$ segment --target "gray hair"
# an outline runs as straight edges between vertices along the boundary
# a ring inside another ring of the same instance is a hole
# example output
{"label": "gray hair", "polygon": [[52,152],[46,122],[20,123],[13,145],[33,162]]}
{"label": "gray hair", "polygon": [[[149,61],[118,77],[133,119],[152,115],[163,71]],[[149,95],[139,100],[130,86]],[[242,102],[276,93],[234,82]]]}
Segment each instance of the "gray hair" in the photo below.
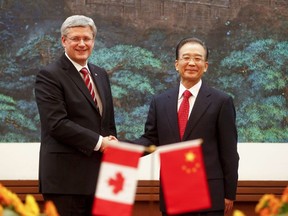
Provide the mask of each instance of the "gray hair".
{"label": "gray hair", "polygon": [[63,23],[61,27],[61,36],[67,36],[69,29],[69,28],[78,27],[83,27],[90,26],[91,29],[93,33],[93,37],[95,38],[96,36],[97,30],[96,26],[94,22],[91,18],[81,15],[74,15],[69,17],[68,17]]}

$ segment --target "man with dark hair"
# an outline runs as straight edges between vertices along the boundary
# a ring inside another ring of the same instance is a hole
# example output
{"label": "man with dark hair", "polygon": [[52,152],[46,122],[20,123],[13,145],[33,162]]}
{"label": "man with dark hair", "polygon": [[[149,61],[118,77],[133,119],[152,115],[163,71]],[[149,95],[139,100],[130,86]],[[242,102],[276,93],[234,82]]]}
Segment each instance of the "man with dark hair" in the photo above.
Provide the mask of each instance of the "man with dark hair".
{"label": "man with dark hair", "polygon": [[[209,53],[205,44],[200,40],[196,38],[185,38],[179,42],[176,48],[176,54],[175,67],[179,74],[181,79],[180,83],[175,87],[159,95],[154,97],[151,103],[145,127],[145,133],[137,140],[133,142],[148,146],[153,144],[157,146],[170,144],[199,138],[203,139],[202,149],[209,188],[212,207],[198,212],[188,212],[178,215],[185,216],[203,215],[221,216],[231,211],[233,206],[233,201],[236,197],[236,193],[238,177],[238,165],[239,157],[237,151],[237,143],[236,114],[232,98],[228,95],[205,84],[201,78],[208,68],[208,59]],[[162,189],[160,186],[160,206],[163,216],[167,216],[164,197]],[[187,193],[193,193],[193,191],[187,191]]]}

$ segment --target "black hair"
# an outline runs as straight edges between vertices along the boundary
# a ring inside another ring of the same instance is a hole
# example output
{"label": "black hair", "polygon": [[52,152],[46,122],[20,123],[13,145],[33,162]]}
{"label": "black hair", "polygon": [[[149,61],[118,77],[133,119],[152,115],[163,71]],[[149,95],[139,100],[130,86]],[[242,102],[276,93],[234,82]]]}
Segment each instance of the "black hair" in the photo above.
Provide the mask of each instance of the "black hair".
{"label": "black hair", "polygon": [[176,60],[180,59],[179,58],[179,52],[180,48],[186,44],[187,43],[197,43],[201,45],[205,49],[206,53],[206,59],[204,60],[208,61],[209,53],[209,52],[208,48],[204,42],[197,38],[193,37],[187,37],[189,38],[185,38],[180,41],[176,47]]}

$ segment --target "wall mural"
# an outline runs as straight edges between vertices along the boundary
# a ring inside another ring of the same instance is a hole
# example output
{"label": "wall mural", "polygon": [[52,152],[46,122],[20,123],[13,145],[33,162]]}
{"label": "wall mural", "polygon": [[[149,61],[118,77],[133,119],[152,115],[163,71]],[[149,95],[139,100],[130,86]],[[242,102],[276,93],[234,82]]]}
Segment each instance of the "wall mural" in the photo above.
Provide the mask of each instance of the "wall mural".
{"label": "wall mural", "polygon": [[132,139],[138,137],[143,131],[150,101],[153,95],[161,92],[179,82],[177,73],[174,68],[175,47],[179,40],[188,36],[196,36],[205,41],[210,49],[209,69],[205,75],[204,80],[214,86],[223,90],[233,96],[237,112],[237,122],[239,134],[239,142],[288,142],[288,2],[284,0],[144,0],[72,0],[66,1],[52,0],[48,1],[42,0],[0,0],[0,115],[0,142],[40,142],[40,122],[34,98],[34,86],[35,76],[40,68],[57,58],[63,51],[60,41],[60,26],[65,18],[73,14],[83,14],[93,18],[98,28],[95,49],[90,61],[106,69],[109,74],[112,86],[118,135],[120,139]]}

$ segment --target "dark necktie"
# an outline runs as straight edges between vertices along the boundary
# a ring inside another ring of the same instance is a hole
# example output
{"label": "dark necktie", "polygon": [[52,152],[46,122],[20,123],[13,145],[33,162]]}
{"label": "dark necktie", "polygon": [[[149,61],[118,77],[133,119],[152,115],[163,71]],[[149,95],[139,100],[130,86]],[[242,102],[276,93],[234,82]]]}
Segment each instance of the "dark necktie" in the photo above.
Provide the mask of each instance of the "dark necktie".
{"label": "dark necktie", "polygon": [[90,78],[88,70],[86,68],[82,68],[80,71],[81,74],[83,74],[83,79],[91,95],[93,100],[94,100],[95,104],[97,104],[96,96],[93,88],[92,81]]}
{"label": "dark necktie", "polygon": [[179,127],[180,139],[182,140],[185,130],[188,119],[189,113],[189,107],[190,109],[189,101],[189,97],[192,95],[190,91],[186,90],[185,91],[183,94],[183,99],[178,112],[178,123]]}

